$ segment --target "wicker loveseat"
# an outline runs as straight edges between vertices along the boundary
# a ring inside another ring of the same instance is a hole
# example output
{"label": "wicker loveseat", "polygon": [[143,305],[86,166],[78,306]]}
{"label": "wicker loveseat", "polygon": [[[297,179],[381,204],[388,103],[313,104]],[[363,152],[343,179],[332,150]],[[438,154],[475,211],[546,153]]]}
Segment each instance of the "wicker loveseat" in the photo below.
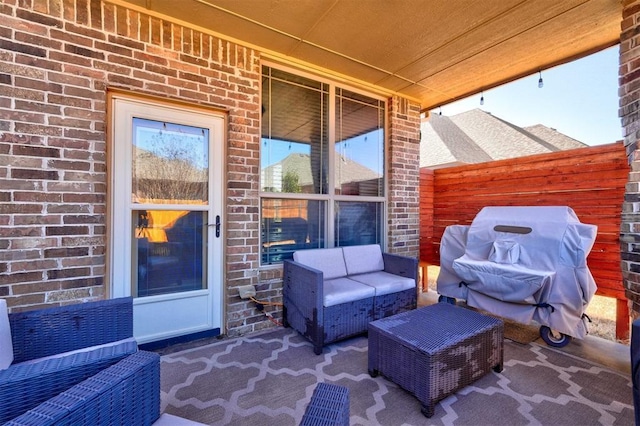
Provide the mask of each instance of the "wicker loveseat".
{"label": "wicker loveseat", "polygon": [[132,298],[121,298],[18,313],[8,314],[13,351],[13,363],[0,372],[0,424],[17,425],[49,425],[70,424],[77,425],[152,424],[160,415],[160,360],[158,354],[138,350],[132,333]]}
{"label": "wicker loveseat", "polygon": [[379,244],[336,248],[295,251],[293,261],[287,259],[284,263],[283,290],[283,315],[284,325],[292,327],[313,343],[315,354],[321,354],[324,345],[366,332],[370,321],[415,308],[417,300],[418,263],[416,259],[382,252]]}

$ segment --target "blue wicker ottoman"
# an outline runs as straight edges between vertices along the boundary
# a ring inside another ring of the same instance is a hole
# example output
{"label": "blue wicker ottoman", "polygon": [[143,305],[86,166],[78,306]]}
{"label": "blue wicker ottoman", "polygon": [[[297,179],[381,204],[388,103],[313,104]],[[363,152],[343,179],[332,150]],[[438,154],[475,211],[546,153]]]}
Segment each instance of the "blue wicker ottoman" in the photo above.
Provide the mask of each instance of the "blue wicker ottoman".
{"label": "blue wicker ottoman", "polygon": [[493,370],[500,372],[503,366],[503,344],[504,326],[501,320],[467,309],[446,303],[439,303],[399,314],[369,323],[368,344],[368,373],[373,377],[381,374],[415,396],[422,404],[422,413],[429,418],[433,415],[436,403]]}

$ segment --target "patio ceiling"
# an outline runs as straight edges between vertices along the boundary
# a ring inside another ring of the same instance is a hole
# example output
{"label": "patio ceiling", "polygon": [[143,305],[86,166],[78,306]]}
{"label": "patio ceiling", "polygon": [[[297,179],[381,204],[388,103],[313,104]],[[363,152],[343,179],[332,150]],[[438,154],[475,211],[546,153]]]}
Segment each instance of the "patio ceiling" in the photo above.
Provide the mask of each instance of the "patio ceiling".
{"label": "patio ceiling", "polygon": [[622,10],[620,0],[385,0],[180,0],[116,0],[122,4],[128,4],[199,27],[263,51],[266,58],[295,63],[367,88],[374,88],[384,94],[396,93],[419,102],[424,111],[586,55],[618,43]]}

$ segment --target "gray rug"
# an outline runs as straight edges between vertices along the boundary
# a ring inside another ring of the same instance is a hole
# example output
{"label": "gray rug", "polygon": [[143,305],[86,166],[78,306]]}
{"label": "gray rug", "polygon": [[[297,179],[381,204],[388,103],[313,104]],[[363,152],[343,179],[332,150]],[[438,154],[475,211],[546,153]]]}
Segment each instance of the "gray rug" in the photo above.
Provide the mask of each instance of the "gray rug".
{"label": "gray rug", "polygon": [[414,397],[383,377],[371,378],[367,372],[367,337],[358,337],[327,346],[321,356],[314,355],[310,344],[291,329],[278,328],[264,333],[221,341],[197,348],[162,356],[162,408],[164,412],[210,425],[298,425],[318,381],[348,386],[350,390],[351,425],[633,425],[633,406],[630,380],[624,375],[535,343],[522,345],[505,340],[505,362],[503,373],[491,373],[439,403],[432,418],[428,419],[421,414],[419,402]]}

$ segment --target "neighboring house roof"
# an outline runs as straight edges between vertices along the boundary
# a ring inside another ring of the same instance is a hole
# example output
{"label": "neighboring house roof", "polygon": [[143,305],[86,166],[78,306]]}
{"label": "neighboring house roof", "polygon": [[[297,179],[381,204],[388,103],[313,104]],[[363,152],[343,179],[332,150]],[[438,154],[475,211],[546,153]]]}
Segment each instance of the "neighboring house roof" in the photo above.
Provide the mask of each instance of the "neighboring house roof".
{"label": "neighboring house roof", "polygon": [[541,124],[524,128],[519,127],[479,109],[475,109],[449,117],[434,114],[421,124],[420,167],[437,168],[511,158],[570,149],[586,147],[587,145]]}
{"label": "neighboring house roof", "polygon": [[[298,180],[299,185],[304,186],[313,185],[313,180],[311,166],[311,157],[309,154],[297,153],[292,153],[280,161],[270,165],[263,170],[263,184],[266,180],[269,186],[281,191],[282,177],[288,172],[293,173],[298,176]],[[335,154],[336,168],[339,172],[338,181],[336,184],[341,185],[349,183],[361,182],[381,178],[380,174],[336,152]]]}

